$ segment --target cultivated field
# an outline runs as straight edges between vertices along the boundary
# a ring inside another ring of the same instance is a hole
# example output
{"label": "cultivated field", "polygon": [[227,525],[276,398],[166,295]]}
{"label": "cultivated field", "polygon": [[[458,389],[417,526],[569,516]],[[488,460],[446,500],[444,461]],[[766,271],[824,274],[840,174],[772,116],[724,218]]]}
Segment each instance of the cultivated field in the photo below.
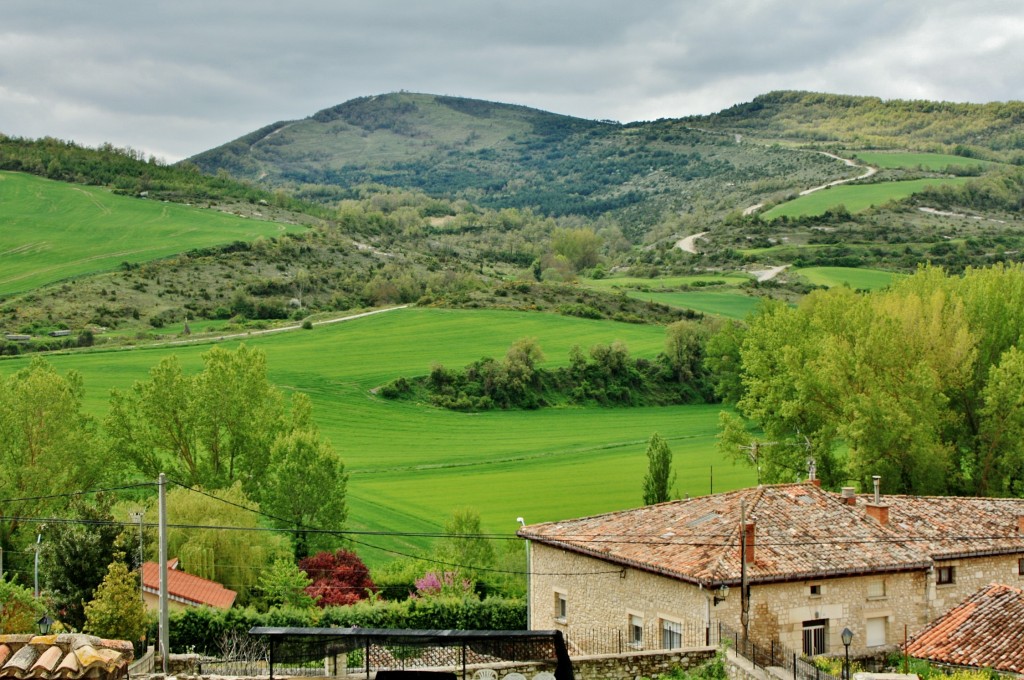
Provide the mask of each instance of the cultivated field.
{"label": "cultivated field", "polygon": [[744,319],[757,308],[761,299],[733,290],[706,290],[671,292],[652,292],[630,291],[626,294],[637,299],[647,300],[678,308],[695,310],[705,314],[733,319]]}
{"label": "cultivated field", "polygon": [[282,224],[248,219],[210,210],[114,195],[108,189],[52,181],[21,173],[0,172],[0,198],[5,226],[0,231],[0,295],[29,290],[50,283],[85,274],[114,269],[123,262],[137,263],[168,256],[192,249],[280,234],[286,227]]}
{"label": "cultivated field", "polygon": [[794,274],[799,274],[813,284],[831,287],[847,285],[854,289],[867,290],[872,290],[885,287],[891,284],[896,276],[893,272],[871,269],[840,267],[808,267],[791,270]]}
{"label": "cultivated field", "polygon": [[848,157],[853,157],[868,165],[886,169],[904,168],[940,172],[950,167],[966,168],[977,167],[987,168],[998,164],[988,161],[947,154],[919,153],[914,152],[850,151]]}
{"label": "cultivated field", "polygon": [[[480,511],[485,531],[513,533],[517,515],[534,523],[639,505],[647,439],[656,431],[670,441],[679,473],[678,487],[681,494],[705,494],[711,490],[712,464],[716,491],[752,483],[751,471],[720,460],[714,453],[718,406],[702,406],[629,409],[565,408],[471,414],[451,412],[421,404],[386,401],[370,391],[396,376],[426,374],[435,361],[454,368],[486,355],[499,357],[518,337],[537,337],[550,365],[566,364],[569,348],[623,340],[635,355],[653,357],[664,347],[663,328],[530,313],[483,311],[407,309],[328,326],[249,339],[249,343],[266,351],[272,381],[286,391],[303,391],[312,397],[318,424],[340,453],[349,471],[350,528],[357,530],[412,533],[438,530],[453,508],[470,505]],[[61,372],[74,368],[84,375],[89,410],[102,417],[111,387],[126,388],[169,352],[177,353],[186,370],[199,370],[204,346],[99,352],[50,357]],[[401,551],[423,548],[429,539],[373,536],[361,538],[367,543]],[[0,371],[7,373],[25,365],[27,359],[0,360]],[[388,552],[360,549],[370,564],[386,560]]]}
{"label": "cultivated field", "polygon": [[784,216],[791,218],[824,214],[829,209],[843,204],[850,213],[857,213],[874,206],[880,206],[890,201],[904,198],[929,186],[939,186],[945,184],[958,184],[966,182],[968,178],[939,178],[904,181],[882,182],[858,185],[842,185],[819,191],[779,204],[762,214],[763,219],[770,220]]}

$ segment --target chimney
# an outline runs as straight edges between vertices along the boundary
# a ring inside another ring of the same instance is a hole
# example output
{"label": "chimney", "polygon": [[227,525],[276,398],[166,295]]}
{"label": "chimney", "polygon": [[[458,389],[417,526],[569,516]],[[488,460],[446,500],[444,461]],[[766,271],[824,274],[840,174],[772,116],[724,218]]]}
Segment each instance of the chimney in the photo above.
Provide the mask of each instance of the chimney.
{"label": "chimney", "polygon": [[842,487],[841,494],[842,501],[846,504],[851,506],[856,505],[856,493],[854,487]]}
{"label": "chimney", "polygon": [[873,518],[881,525],[887,525],[889,520],[889,506],[881,503],[880,484],[881,476],[873,475],[874,489],[874,495],[873,502],[866,504],[865,508],[867,514]]}
{"label": "chimney", "polygon": [[749,521],[745,524],[743,533],[744,549],[743,551],[746,564],[753,564],[755,560],[755,522]]}
{"label": "chimney", "polygon": [[1018,516],[1018,531],[1020,534],[1024,534],[1024,515],[1020,515],[1022,516]]}
{"label": "chimney", "polygon": [[820,487],[821,485],[820,479],[817,478],[816,471],[816,462],[813,457],[808,459],[808,481],[815,486]]}

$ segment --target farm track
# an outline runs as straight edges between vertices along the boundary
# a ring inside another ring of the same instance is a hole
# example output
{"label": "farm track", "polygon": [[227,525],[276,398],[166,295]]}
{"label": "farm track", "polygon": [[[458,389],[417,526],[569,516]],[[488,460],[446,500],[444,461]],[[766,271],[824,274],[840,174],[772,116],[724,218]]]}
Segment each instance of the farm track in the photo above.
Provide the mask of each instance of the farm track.
{"label": "farm track", "polygon": [[[823,151],[816,152],[842,162],[848,166],[856,168],[864,168],[865,172],[859,176],[837,180],[802,191],[797,196],[805,196],[827,188],[869,178],[878,172],[878,168],[872,166],[860,164],[851,159],[844,158],[832,153]],[[764,207],[764,202],[745,208],[742,212],[742,216],[749,216]]]}

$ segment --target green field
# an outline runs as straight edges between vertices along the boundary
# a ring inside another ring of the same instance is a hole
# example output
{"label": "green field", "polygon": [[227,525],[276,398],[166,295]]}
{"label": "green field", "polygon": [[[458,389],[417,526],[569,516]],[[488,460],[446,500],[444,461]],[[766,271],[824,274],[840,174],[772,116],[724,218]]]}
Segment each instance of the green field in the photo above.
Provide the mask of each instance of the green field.
{"label": "green field", "polygon": [[744,319],[757,308],[761,299],[732,290],[709,290],[670,292],[649,292],[631,291],[627,293],[630,297],[642,300],[655,302],[678,308],[695,310],[707,314],[733,319]]}
{"label": "green field", "polygon": [[21,173],[0,172],[0,211],[4,227],[0,232],[0,295],[28,290],[75,276],[114,269],[125,261],[135,263],[173,255],[192,249],[280,234],[287,227],[281,224],[248,219],[216,211],[115,195],[106,189],[52,181]]}
{"label": "green field", "polygon": [[[339,451],[351,475],[349,485],[350,529],[386,533],[436,531],[455,507],[470,506],[480,511],[485,531],[513,533],[517,515],[532,523],[640,505],[647,439],[657,430],[673,446],[681,494],[708,494],[714,464],[714,488],[719,491],[753,483],[751,471],[719,460],[714,451],[718,406],[659,407],[630,409],[565,408],[471,414],[446,411],[415,403],[386,401],[369,391],[396,376],[426,374],[435,361],[454,368],[486,355],[501,356],[516,338],[536,337],[547,358],[546,365],[565,365],[570,347],[623,340],[634,355],[652,357],[664,348],[664,328],[531,313],[488,311],[406,309],[324,327],[250,338],[249,343],[266,351],[272,381],[286,391],[303,391],[311,396],[320,428]],[[126,387],[141,377],[166,354],[176,352],[186,370],[199,370],[204,346],[83,353],[50,357],[61,372],[74,368],[84,374],[88,410],[104,415],[110,387]],[[400,551],[423,549],[427,539],[383,535],[361,538],[365,543]],[[359,551],[371,565],[387,559],[387,552],[366,548]],[[10,372],[26,364],[26,358],[0,361],[0,372]]]}
{"label": "green field", "polygon": [[850,151],[850,155],[869,165],[885,169],[895,169],[902,168],[941,172],[951,166],[960,168],[969,167],[979,167],[986,168],[996,164],[990,161],[968,158],[961,156],[942,154],[905,152]]}
{"label": "green field", "polygon": [[962,184],[971,178],[950,178],[946,179],[925,179],[906,181],[886,182],[858,185],[843,185],[821,190],[780,204],[762,214],[763,219],[770,220],[780,217],[796,217],[820,215],[832,208],[843,204],[850,213],[857,213],[874,206],[880,206],[890,201],[902,199],[927,187],[948,184]]}
{"label": "green field", "polygon": [[893,272],[879,270],[843,267],[809,267],[791,270],[805,278],[811,283],[829,287],[847,285],[854,289],[867,290],[875,290],[890,285],[896,276]]}
{"label": "green field", "polygon": [[706,284],[719,285],[737,285],[751,280],[750,276],[739,274],[709,274],[696,276],[676,276],[653,278],[627,277],[614,277],[599,279],[584,279],[580,281],[585,287],[600,290],[607,290],[638,288],[646,289],[653,288],[668,288]]}

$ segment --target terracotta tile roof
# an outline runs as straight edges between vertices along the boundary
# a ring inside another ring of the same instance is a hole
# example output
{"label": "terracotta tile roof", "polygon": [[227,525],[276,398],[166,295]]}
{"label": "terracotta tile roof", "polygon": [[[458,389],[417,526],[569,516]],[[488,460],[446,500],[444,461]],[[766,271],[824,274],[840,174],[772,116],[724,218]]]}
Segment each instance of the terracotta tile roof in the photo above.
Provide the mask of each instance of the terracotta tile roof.
{"label": "terracotta tile roof", "polygon": [[75,634],[42,636],[22,635],[0,635],[0,679],[15,678],[38,678],[44,680],[75,680],[82,678],[101,680],[116,680],[127,676],[129,666],[134,656],[131,642],[104,640],[94,636]]}
{"label": "terracotta tile roof", "polygon": [[1006,585],[992,584],[979,591],[935,621],[907,644],[907,653],[911,656],[935,662],[960,666],[984,667],[1024,674],[1024,598],[1024,590]]}
{"label": "terracotta tile roof", "polygon": [[837,494],[826,492],[811,483],[763,486],[578,519],[534,525],[523,528],[518,534],[533,541],[709,586],[738,583],[741,573],[739,542],[741,502],[746,504],[747,521],[755,523],[754,562],[748,565],[748,577],[752,583],[862,573],[926,569],[932,564],[928,555],[918,547],[903,541],[903,533],[882,525],[853,506],[846,505]]}
{"label": "terracotta tile roof", "polygon": [[[236,597],[236,592],[225,587],[218,583],[177,570],[178,559],[169,560],[168,579],[168,595],[171,599],[191,605],[198,606],[204,605],[224,609],[230,608]],[[145,592],[159,594],[159,565],[154,562],[144,562],[142,569],[142,585]],[[172,563],[176,568],[169,568]]]}
{"label": "terracotta tile roof", "polygon": [[[881,502],[889,506],[889,524],[892,529],[903,534],[909,542],[913,542],[935,559],[952,559],[964,556],[1024,552],[1024,538],[1021,521],[1024,516],[1024,499],[1016,498],[940,497],[921,497],[888,495],[881,498]],[[863,507],[859,499],[858,506]]]}

